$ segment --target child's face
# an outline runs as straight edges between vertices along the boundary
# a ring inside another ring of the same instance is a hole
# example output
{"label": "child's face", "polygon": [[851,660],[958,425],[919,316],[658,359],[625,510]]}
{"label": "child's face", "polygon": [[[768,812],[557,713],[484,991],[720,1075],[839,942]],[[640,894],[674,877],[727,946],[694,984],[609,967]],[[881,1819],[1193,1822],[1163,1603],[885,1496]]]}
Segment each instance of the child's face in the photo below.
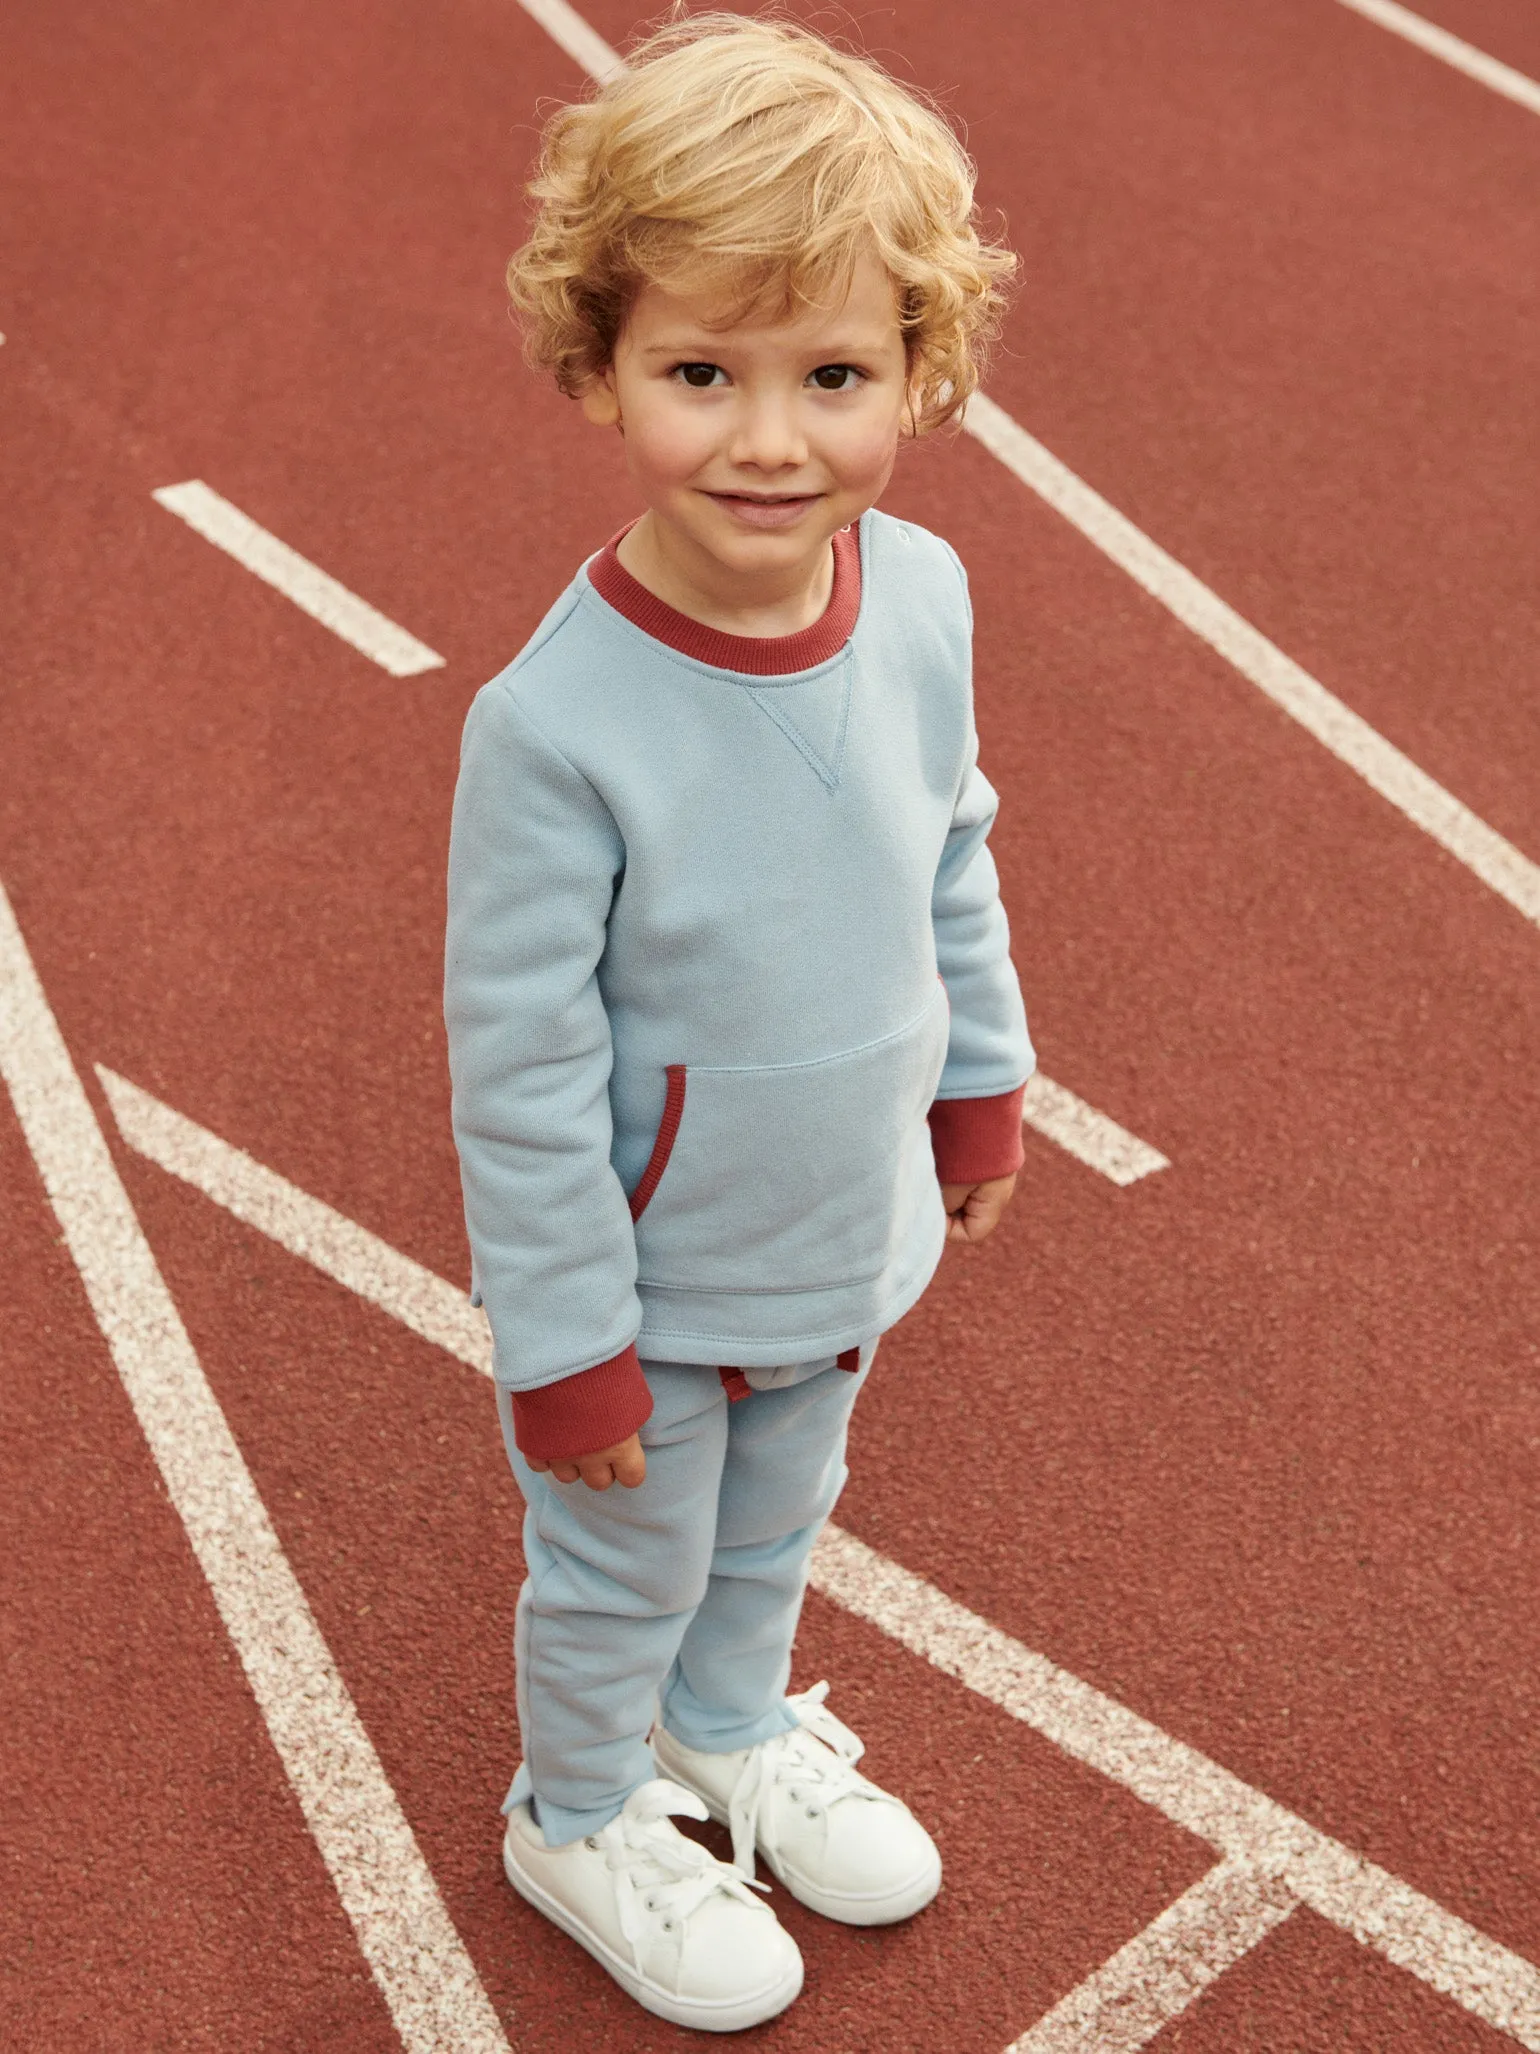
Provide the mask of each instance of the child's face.
{"label": "child's face", "polygon": [[597,424],[622,426],[629,470],[653,515],[680,542],[736,576],[781,578],[819,559],[832,535],[872,506],[888,481],[907,414],[909,372],[892,280],[873,257],[862,257],[843,304],[776,319],[752,317],[725,327],[713,303],[646,286],[631,309],[610,366],[583,394],[584,411]]}

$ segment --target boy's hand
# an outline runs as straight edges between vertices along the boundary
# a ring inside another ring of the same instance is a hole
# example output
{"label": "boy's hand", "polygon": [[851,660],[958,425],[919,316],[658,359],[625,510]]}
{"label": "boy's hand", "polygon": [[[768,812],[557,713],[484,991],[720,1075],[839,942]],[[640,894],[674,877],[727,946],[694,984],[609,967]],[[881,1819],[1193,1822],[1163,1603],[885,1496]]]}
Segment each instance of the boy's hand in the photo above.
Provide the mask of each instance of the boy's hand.
{"label": "boy's hand", "polygon": [[638,1433],[633,1433],[628,1439],[611,1447],[569,1459],[546,1460],[532,1457],[527,1458],[531,1469],[538,1472],[549,1472],[560,1482],[569,1483],[581,1480],[591,1489],[603,1491],[615,1481],[628,1488],[635,1488],[643,1482],[646,1472],[646,1459]]}
{"label": "boy's hand", "polygon": [[1017,1176],[1013,1174],[1008,1177],[990,1180],[975,1184],[942,1184],[941,1188],[945,1207],[949,1220],[946,1236],[948,1242],[981,1243],[995,1228],[1014,1192]]}

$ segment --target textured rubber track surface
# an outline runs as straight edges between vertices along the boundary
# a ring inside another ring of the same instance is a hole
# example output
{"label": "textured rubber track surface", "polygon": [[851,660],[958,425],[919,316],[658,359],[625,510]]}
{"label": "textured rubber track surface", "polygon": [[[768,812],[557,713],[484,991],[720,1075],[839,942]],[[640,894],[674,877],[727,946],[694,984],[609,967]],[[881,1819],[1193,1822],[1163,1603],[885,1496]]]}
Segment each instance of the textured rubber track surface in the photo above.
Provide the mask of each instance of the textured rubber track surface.
{"label": "textured rubber track surface", "polygon": [[[1537,1549],[1540,938],[1176,626],[971,442],[914,451],[887,503],[952,538],[974,579],[984,763],[1006,799],[996,847],[1044,1069],[1168,1154],[1173,1168],[1121,1192],[1036,1140],[1013,1214],[891,1337],[858,1416],[844,1526],[1532,1960],[1540,1959]],[[0,34],[0,431],[7,453],[0,871],[79,1070],[103,1062],[447,1277],[466,1275],[437,1005],[447,807],[463,709],[629,506],[612,449],[520,370],[498,287],[539,107],[577,73],[513,0],[223,10],[89,1],[18,13]],[[1491,823],[1540,856],[1532,346],[1540,124],[1326,0],[942,9],[903,0],[865,35],[954,102],[1026,260],[1026,283],[991,390],[1035,435]],[[117,1381],[7,1105],[0,1104],[0,1499],[9,1801],[0,1905],[0,2040],[23,2048],[387,2049],[398,2045]],[[514,2048],[675,2046],[500,1880],[496,1810],[514,1755],[508,1644],[519,1569],[517,1508],[482,1381],[122,1149],[132,1200],[291,1561]],[[911,1928],[853,1934],[776,1900],[809,1960],[804,1998],[758,2040],[811,2054],[998,2053],[1209,1868],[1210,1851],[842,1611],[811,1599],[798,1658],[942,1842],[947,1888]],[[1189,2049],[1461,2049],[1513,2043],[1301,1911],[1158,2038]],[[152,489],[204,480],[449,659],[429,677],[391,681],[152,503]],[[1531,11],[1503,0],[1451,0],[1439,20],[1540,76]],[[633,17],[604,3],[587,18],[618,40]]]}

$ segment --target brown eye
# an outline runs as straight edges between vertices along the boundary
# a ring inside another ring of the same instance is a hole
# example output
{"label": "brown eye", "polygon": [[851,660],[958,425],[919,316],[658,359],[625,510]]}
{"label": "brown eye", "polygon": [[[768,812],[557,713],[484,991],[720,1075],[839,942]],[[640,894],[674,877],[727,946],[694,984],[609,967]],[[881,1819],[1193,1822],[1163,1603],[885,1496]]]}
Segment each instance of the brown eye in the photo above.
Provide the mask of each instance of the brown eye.
{"label": "brown eye", "polygon": [[833,364],[818,367],[811,376],[818,389],[832,392],[848,389],[855,381],[857,374],[851,365]]}
{"label": "brown eye", "polygon": [[685,383],[696,388],[708,387],[714,382],[717,372],[717,367],[709,363],[686,363],[679,366],[679,374]]}

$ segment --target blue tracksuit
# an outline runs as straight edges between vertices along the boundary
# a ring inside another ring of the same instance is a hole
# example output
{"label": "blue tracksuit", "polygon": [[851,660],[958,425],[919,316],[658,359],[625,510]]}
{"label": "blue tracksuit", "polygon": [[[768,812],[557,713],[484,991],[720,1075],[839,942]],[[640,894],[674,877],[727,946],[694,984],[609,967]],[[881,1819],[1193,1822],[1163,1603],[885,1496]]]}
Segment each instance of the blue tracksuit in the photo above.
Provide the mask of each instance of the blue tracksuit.
{"label": "blue tracksuit", "polygon": [[[779,1698],[811,1537],[827,1509],[855,1380],[825,1364],[874,1340],[921,1295],[939,1260],[946,1228],[926,1115],[934,1099],[994,1099],[1023,1085],[1034,1064],[987,838],[997,799],[975,763],[967,583],[952,549],[925,530],[872,511],[859,523],[860,611],[847,642],[823,662],[787,675],[750,675],[700,660],[643,631],[580,573],[513,664],[477,696],[466,725],[450,852],[446,1015],[473,1278],[490,1318],[506,1425],[510,1395],[539,1391],[637,1350],[652,1390],[652,1473],[640,1493],[591,1494],[515,1466],[529,1504],[520,1632],[524,1744],[553,1838],[593,1829],[642,1779],[642,1739],[659,1686],[691,1744],[738,1747],[787,1723]],[[750,1644],[772,1650],[756,1706],[708,1706],[668,1685],[713,1560],[740,1511],[755,1535],[760,1614],[767,1584],[778,1591],[771,1628],[745,1597],[756,1581],[713,1576],[692,1656],[699,1675],[727,1677]],[[800,1366],[788,1389],[758,1391],[728,1418],[715,1367]]]}

